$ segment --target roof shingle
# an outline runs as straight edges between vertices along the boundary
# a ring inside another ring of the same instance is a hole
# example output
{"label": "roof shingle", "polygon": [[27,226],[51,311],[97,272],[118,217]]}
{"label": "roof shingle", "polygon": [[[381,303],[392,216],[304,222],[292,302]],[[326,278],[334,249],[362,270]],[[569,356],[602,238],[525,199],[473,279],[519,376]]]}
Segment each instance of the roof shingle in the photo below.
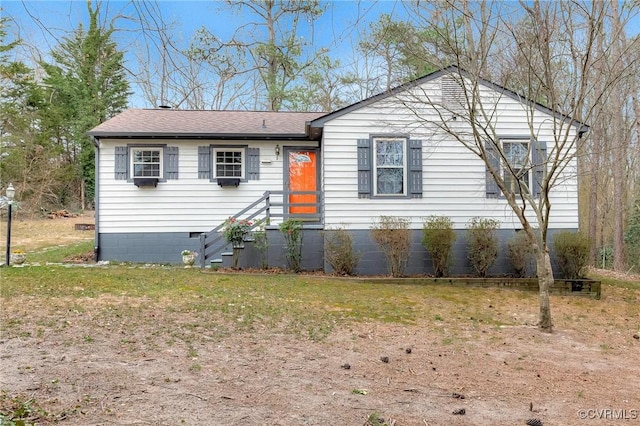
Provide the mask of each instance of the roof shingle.
{"label": "roof shingle", "polygon": [[278,135],[302,137],[306,135],[306,123],[325,115],[327,113],[255,111],[223,111],[201,110],[147,109],[128,109],[94,128],[88,134],[99,137],[132,136],[252,136],[274,136]]}

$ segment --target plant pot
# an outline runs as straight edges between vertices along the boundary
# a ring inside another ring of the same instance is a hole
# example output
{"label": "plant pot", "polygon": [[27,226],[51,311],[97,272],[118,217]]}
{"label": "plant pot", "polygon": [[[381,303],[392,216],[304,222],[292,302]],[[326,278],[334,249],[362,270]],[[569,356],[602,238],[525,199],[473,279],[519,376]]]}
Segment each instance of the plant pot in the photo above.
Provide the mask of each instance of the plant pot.
{"label": "plant pot", "polygon": [[22,265],[26,260],[26,254],[16,253],[12,254],[11,255],[10,260],[12,265]]}
{"label": "plant pot", "polygon": [[194,254],[191,254],[187,255],[182,255],[182,262],[187,266],[193,266],[193,265],[195,262],[195,258],[196,258]]}

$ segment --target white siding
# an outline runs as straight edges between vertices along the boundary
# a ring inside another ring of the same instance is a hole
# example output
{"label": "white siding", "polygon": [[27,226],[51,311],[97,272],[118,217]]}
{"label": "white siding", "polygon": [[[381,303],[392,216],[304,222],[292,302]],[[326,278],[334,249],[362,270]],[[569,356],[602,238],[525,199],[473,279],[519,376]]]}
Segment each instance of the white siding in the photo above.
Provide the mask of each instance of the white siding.
{"label": "white siding", "polygon": [[[185,232],[198,232],[209,231],[221,223],[230,215],[234,215],[261,197],[266,190],[283,190],[283,168],[284,148],[288,146],[317,146],[317,143],[308,142],[304,143],[284,141],[257,142],[245,141],[174,140],[170,139],[138,140],[100,139],[99,157],[100,161],[98,178],[99,216],[99,233]],[[115,158],[115,147],[128,145],[126,143],[175,146],[179,146],[179,179],[161,182],[154,188],[138,188],[131,182],[124,180],[115,180],[114,174]],[[260,179],[240,183],[239,187],[221,188],[218,184],[207,179],[198,179],[198,146],[207,146],[213,143],[224,145],[239,145],[260,148]],[[281,153],[277,160],[275,154],[275,144],[280,145]]]}
{"label": "white siding", "polygon": [[[422,123],[417,123],[416,115],[398,103],[397,99],[388,99],[347,113],[325,123],[323,134],[323,185],[325,204],[325,226],[333,227],[342,225],[352,229],[367,229],[383,215],[411,217],[413,229],[421,228],[424,218],[430,215],[447,215],[454,221],[456,228],[464,228],[471,217],[478,216],[488,217],[500,220],[502,228],[521,228],[520,223],[504,199],[493,199],[485,197],[485,163],[454,138],[441,132],[430,122],[438,120],[438,116],[424,103],[420,104]],[[384,133],[402,133],[423,141],[423,199],[358,199],[356,140]],[[578,212],[576,163],[573,159],[560,179],[561,183],[551,192],[552,213],[549,228],[578,228]],[[494,123],[499,137],[530,135],[528,113],[525,104],[484,87],[483,98],[499,99]],[[554,121],[552,116],[536,109],[533,124],[538,141],[546,141],[549,154],[553,156],[554,142]],[[428,87],[418,88],[417,93],[428,93],[431,99],[440,101],[438,80],[427,83]],[[465,126],[462,119],[452,125]],[[575,127],[571,127],[570,139],[575,133]],[[568,128],[564,123],[563,132]]]}

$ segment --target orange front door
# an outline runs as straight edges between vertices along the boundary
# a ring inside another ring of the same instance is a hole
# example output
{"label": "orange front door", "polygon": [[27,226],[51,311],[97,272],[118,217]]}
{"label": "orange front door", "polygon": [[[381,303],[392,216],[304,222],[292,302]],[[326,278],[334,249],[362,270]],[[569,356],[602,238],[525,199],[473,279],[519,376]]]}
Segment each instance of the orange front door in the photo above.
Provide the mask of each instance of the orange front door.
{"label": "orange front door", "polygon": [[[289,191],[317,191],[317,151],[313,150],[293,150],[288,152],[289,186]],[[291,194],[289,197],[289,214],[317,214],[317,194]],[[301,203],[314,205],[295,205]]]}

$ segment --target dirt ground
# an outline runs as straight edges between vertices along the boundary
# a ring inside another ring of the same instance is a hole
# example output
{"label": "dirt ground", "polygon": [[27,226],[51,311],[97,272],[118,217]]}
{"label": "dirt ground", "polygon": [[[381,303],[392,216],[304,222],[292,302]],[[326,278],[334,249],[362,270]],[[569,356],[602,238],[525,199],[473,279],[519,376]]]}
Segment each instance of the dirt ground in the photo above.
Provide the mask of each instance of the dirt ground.
{"label": "dirt ground", "polygon": [[193,320],[188,312],[174,312],[170,299],[153,307],[143,299],[108,296],[76,301],[76,309],[54,299],[46,308],[25,296],[2,306],[2,321],[11,321],[11,332],[0,337],[0,386],[5,410],[12,397],[36,402],[43,413],[35,423],[44,425],[55,420],[64,425],[378,425],[587,425],[640,425],[640,316],[637,310],[627,311],[626,306],[640,303],[640,292],[609,286],[600,301],[569,302],[568,297],[552,297],[556,331],[548,335],[535,328],[537,308],[527,303],[502,306],[499,300],[487,301],[486,309],[499,309],[519,325],[497,327],[462,317],[452,325],[422,317],[415,326],[376,322],[336,327],[324,340],[314,341],[259,328],[238,334],[220,333],[226,327],[222,320],[218,328],[194,329],[199,337],[188,344],[185,339],[171,339],[171,329]]}

